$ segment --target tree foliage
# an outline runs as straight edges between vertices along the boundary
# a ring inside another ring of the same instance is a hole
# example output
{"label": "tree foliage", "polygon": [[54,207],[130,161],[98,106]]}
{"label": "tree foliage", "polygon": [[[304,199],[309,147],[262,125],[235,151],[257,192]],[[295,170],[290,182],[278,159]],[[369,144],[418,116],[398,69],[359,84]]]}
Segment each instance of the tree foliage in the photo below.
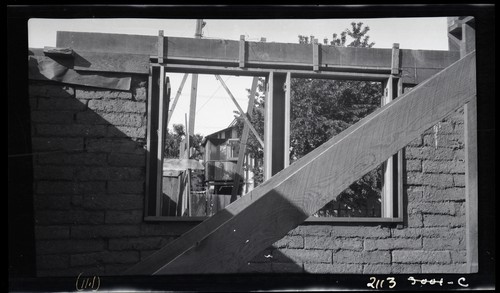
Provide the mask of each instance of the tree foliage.
{"label": "tree foliage", "polygon": [[[380,106],[382,91],[380,83],[363,81],[346,81],[303,79],[291,79],[291,106],[290,163],[296,161],[328,140],[354,124]],[[380,195],[380,185],[381,169],[375,169],[353,184],[337,197],[337,201],[348,210],[347,216],[359,216],[366,215],[365,210],[370,208],[367,203],[377,202]],[[324,45],[372,48],[374,44],[368,35],[369,27],[359,23],[352,22],[350,28],[345,30],[338,35],[334,33],[330,42],[326,37],[323,41]],[[264,129],[265,87],[263,78],[259,83],[258,92],[254,100],[255,108],[252,120],[255,127],[263,138]],[[262,179],[262,163],[263,151],[255,139],[250,139],[247,150],[261,163],[253,170],[256,175],[257,182]],[[332,209],[334,204],[330,203],[317,213],[322,216],[336,215]],[[313,40],[314,36],[307,37],[299,35],[299,43],[308,44]],[[237,117],[240,134],[243,127],[243,121],[242,117]]]}
{"label": "tree foliage", "polygon": [[[165,140],[164,158],[179,158],[180,150],[180,146],[184,138],[185,140],[186,133],[183,124],[174,124],[171,132],[168,128]],[[191,157],[193,159],[197,159],[199,160],[203,158],[203,153],[201,147],[201,142],[204,137],[200,134],[197,134],[190,136],[190,145],[194,150]]]}

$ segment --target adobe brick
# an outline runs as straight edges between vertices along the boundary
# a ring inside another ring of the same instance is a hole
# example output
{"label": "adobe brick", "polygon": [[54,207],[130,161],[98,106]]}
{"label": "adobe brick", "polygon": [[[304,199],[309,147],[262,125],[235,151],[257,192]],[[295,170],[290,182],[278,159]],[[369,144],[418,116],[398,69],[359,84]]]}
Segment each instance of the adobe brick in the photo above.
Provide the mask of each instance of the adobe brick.
{"label": "adobe brick", "polygon": [[60,153],[50,153],[48,154],[40,154],[37,160],[38,164],[45,165],[43,164],[58,165],[92,165],[101,166],[106,164],[107,154],[103,153],[78,153],[74,154]]}
{"label": "adobe brick", "polygon": [[37,241],[36,245],[36,249],[37,255],[52,254],[58,254],[75,253],[82,252],[103,251],[106,245],[106,242],[102,240],[76,239],[72,239],[70,240],[41,240]]}
{"label": "adobe brick", "polygon": [[38,107],[38,98],[29,98],[29,102],[30,108],[31,111],[36,110]]}
{"label": "adobe brick", "polygon": [[146,138],[146,126],[138,127],[118,126],[114,126],[110,125],[107,130],[107,134],[105,134],[109,137],[121,137],[140,138]]}
{"label": "adobe brick", "polygon": [[279,248],[304,248],[304,238],[301,236],[290,236],[288,235],[274,243],[273,246]]}
{"label": "adobe brick", "polygon": [[419,186],[408,186],[406,190],[406,191],[408,198],[408,202],[421,201],[422,199],[423,191],[423,187]]}
{"label": "adobe brick", "polygon": [[455,250],[461,248],[460,245],[460,240],[458,239],[442,238],[424,238],[423,241],[423,249],[426,250]]}
{"label": "adobe brick", "polygon": [[437,274],[450,273],[454,274],[459,273],[467,273],[467,269],[466,264],[445,264],[447,265],[439,264],[423,264],[422,267],[422,273],[427,274]]}
{"label": "adobe brick", "polygon": [[133,210],[129,211],[106,211],[105,219],[105,223],[114,224],[134,224],[141,223],[143,220],[143,211],[141,210]]}
{"label": "adobe brick", "polygon": [[449,174],[428,174],[424,173],[422,177],[422,185],[434,186],[437,187],[442,188],[453,187],[453,176]]}
{"label": "adobe brick", "polygon": [[315,250],[293,249],[281,249],[273,251],[273,260],[277,262],[283,262],[306,263],[331,263],[332,259],[332,251],[326,250]]}
{"label": "adobe brick", "polygon": [[62,181],[38,181],[36,184],[36,192],[39,194],[72,194],[75,192],[76,188],[76,184],[72,182]]}
{"label": "adobe brick", "polygon": [[426,187],[423,192],[423,199],[426,201],[460,201],[465,200],[465,189],[463,188],[454,188],[440,189],[428,187]]}
{"label": "adobe brick", "polygon": [[391,273],[396,274],[416,274],[421,273],[421,265],[419,264],[410,264],[394,263],[396,264],[392,264],[392,268]]}
{"label": "adobe brick", "polygon": [[69,256],[67,255],[40,255],[36,257],[37,269],[55,269],[68,268],[69,266]]}
{"label": "adobe brick", "polygon": [[85,102],[75,99],[70,99],[50,98],[38,98],[38,104],[37,109],[42,110],[58,111],[63,110],[70,110],[81,111],[85,110],[87,106],[86,106]]}
{"label": "adobe brick", "polygon": [[115,210],[119,211],[136,210],[143,208],[144,200],[142,195],[122,194],[113,195],[99,194],[92,195],[88,195],[83,197],[80,205],[84,208],[92,210]]}
{"label": "adobe brick", "polygon": [[33,97],[41,97],[64,98],[69,98],[74,96],[74,88],[70,87],[66,85],[61,85],[49,84],[43,83],[45,84],[29,84],[29,95]]}
{"label": "adobe brick", "polygon": [[465,226],[465,217],[459,217],[447,215],[423,215],[423,222],[425,227],[437,227],[441,226],[452,227],[458,227]]}
{"label": "adobe brick", "polygon": [[411,213],[413,214],[408,214],[408,227],[413,228],[423,227],[423,218],[421,213]]}
{"label": "adobe brick", "polygon": [[379,263],[391,263],[391,258],[390,251],[369,251],[371,252],[365,251],[360,252],[356,251],[340,250],[333,253],[333,263],[349,263],[364,264],[368,263],[372,264]]}
{"label": "adobe brick", "polygon": [[88,103],[88,108],[94,110],[105,112],[117,112],[124,113],[122,112],[137,113],[144,113],[146,110],[144,102],[138,102],[126,100],[90,100]]}
{"label": "adobe brick", "polygon": [[388,274],[392,272],[392,266],[387,264],[365,264],[363,267],[363,274]]}
{"label": "adobe brick", "polygon": [[100,224],[104,223],[104,212],[88,211],[76,211],[37,211],[35,214],[35,222],[40,225],[69,224]]}
{"label": "adobe brick", "polygon": [[44,194],[40,196],[35,196],[34,201],[34,206],[35,210],[67,210],[71,208],[71,195],[67,194],[61,195],[63,194],[59,194],[53,195]]}
{"label": "adobe brick", "polygon": [[141,236],[177,236],[181,235],[196,226],[197,224],[196,222],[192,223],[193,222],[183,222],[171,223],[165,222],[167,223],[144,223],[141,226]]}
{"label": "adobe brick", "polygon": [[455,157],[455,153],[453,150],[444,148],[424,147],[407,147],[405,150],[405,155],[406,159],[434,160],[438,161],[449,160],[453,160]]}
{"label": "adobe brick", "polygon": [[387,228],[383,228],[379,226],[373,227],[368,227],[346,226],[335,226],[330,228],[332,230],[331,235],[333,237],[354,237],[377,238],[386,238],[390,236],[390,230]]}
{"label": "adobe brick", "polygon": [[436,251],[414,250],[393,250],[392,253],[392,261],[395,263],[441,263],[446,264],[451,263],[451,259],[449,251]]}
{"label": "adobe brick", "polygon": [[122,167],[83,167],[81,168],[77,168],[75,175],[76,178],[81,181],[103,181],[101,180],[118,181],[140,179],[144,179],[144,171],[142,168]]}
{"label": "adobe brick", "polygon": [[453,174],[453,183],[455,187],[464,187],[466,186],[465,179],[465,175]]}
{"label": "adobe brick", "polygon": [[450,148],[455,149],[462,148],[464,147],[463,140],[463,136],[458,135],[454,134],[440,134],[438,131],[437,140],[436,142],[436,135],[434,134],[425,135],[424,138],[424,146],[436,147],[441,148]]}
{"label": "adobe brick", "polygon": [[465,234],[465,230],[462,228],[455,228],[451,229],[447,227],[425,227],[423,228],[415,228],[393,229],[392,232],[392,237],[413,238],[427,237],[428,238],[463,238]]}
{"label": "adobe brick", "polygon": [[145,87],[138,87],[133,90],[133,96],[134,100],[139,101],[146,101],[147,97],[147,88]]}
{"label": "adobe brick", "polygon": [[77,113],[76,118],[77,123],[85,124],[98,125],[104,125],[125,126],[138,127],[142,126],[144,118],[144,114],[126,113],[99,113],[88,110],[88,111],[81,112]]}
{"label": "adobe brick", "polygon": [[423,172],[428,173],[464,173],[465,171],[465,162],[461,161],[453,160],[455,161],[429,161],[427,160],[422,163]]}
{"label": "adobe brick", "polygon": [[139,261],[139,252],[135,251],[107,251],[103,252],[82,254],[71,255],[71,266],[87,266],[99,264],[126,264],[135,263]]}
{"label": "adobe brick", "polygon": [[71,124],[67,125],[49,124],[40,124],[36,126],[38,136],[69,137],[102,137],[106,136],[107,132],[107,127],[103,125],[93,125]]}
{"label": "adobe brick", "polygon": [[458,251],[452,251],[450,252],[451,254],[452,263],[466,263],[467,259],[466,260],[467,253],[465,250],[462,250]]}
{"label": "adobe brick", "polygon": [[109,239],[109,250],[117,250],[119,251],[124,250],[156,250],[161,248],[169,242],[167,238],[161,237],[141,237],[137,238],[129,238]]}
{"label": "adobe brick", "polygon": [[144,181],[109,181],[108,184],[108,193],[113,194],[113,193],[134,194],[143,193],[144,191]]}
{"label": "adobe brick", "polygon": [[322,235],[326,236],[331,234],[332,228],[332,227],[321,225],[301,225],[294,229],[289,232],[289,235],[305,235],[303,236],[309,235],[313,235],[322,236]]}
{"label": "adobe brick", "polygon": [[422,249],[422,240],[420,239],[404,238],[394,239],[364,239],[364,251],[384,250],[405,249]]}
{"label": "adobe brick", "polygon": [[52,151],[56,150],[61,151],[82,151],[84,146],[83,142],[83,138],[67,138],[45,137],[32,137],[32,145],[33,151]]}
{"label": "adobe brick", "polygon": [[81,99],[128,99],[126,100],[132,99],[132,93],[128,92],[121,91],[99,90],[93,90],[86,88],[76,88],[75,95],[76,98]]}
{"label": "adobe brick", "polygon": [[121,166],[140,167],[144,167],[146,164],[146,156],[142,155],[127,154],[111,153],[109,156],[108,161],[110,165],[115,166]]}
{"label": "adobe brick", "polygon": [[136,154],[138,155],[145,154],[145,150],[142,145],[136,142],[132,141],[128,139],[117,138],[115,139],[86,139],[86,149],[90,152],[107,152],[115,154],[119,153],[132,154]]}
{"label": "adobe brick", "polygon": [[68,239],[70,235],[70,230],[69,226],[44,226],[36,225],[35,228],[35,232],[36,238],[37,240],[56,239]]}
{"label": "adobe brick", "polygon": [[434,202],[430,203],[424,202],[410,202],[407,207],[408,213],[420,212],[423,214],[436,214],[455,215],[456,211],[455,205],[451,202]]}
{"label": "adobe brick", "polygon": [[421,172],[422,170],[422,161],[420,160],[415,160],[409,159],[411,160],[406,160],[406,171],[414,171]]}
{"label": "adobe brick", "polygon": [[309,273],[332,274],[361,274],[363,271],[363,265],[359,264],[334,264],[312,263],[304,263],[304,271]]}
{"label": "adobe brick", "polygon": [[[361,251],[363,248],[363,241],[357,238],[344,238],[322,237],[305,237],[305,249],[331,249],[335,250],[339,249],[354,250]],[[361,237],[364,235],[358,235]]]}
{"label": "adobe brick", "polygon": [[409,143],[408,142],[407,147],[421,147],[423,144],[423,136],[420,136],[416,138]]}
{"label": "adobe brick", "polygon": [[58,166],[44,166],[36,165],[33,169],[34,179],[38,179],[67,180],[74,180],[74,167]]}
{"label": "adobe brick", "polygon": [[73,226],[71,229],[71,237],[75,239],[86,239],[105,238],[128,237],[135,237],[139,236],[140,232],[140,227],[136,225],[111,225],[107,224],[105,225],[85,225]]}
{"label": "adobe brick", "polygon": [[40,123],[63,124],[65,124],[72,123],[74,118],[74,113],[76,112],[70,111],[56,111],[58,112],[48,110],[46,111],[32,111],[31,114],[31,121],[33,122]]}

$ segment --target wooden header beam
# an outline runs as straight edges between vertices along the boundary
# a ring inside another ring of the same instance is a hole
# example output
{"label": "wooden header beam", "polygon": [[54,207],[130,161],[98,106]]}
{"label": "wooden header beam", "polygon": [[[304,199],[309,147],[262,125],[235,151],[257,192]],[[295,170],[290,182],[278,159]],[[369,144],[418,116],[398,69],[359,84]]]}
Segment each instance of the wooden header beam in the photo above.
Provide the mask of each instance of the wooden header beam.
{"label": "wooden header beam", "polygon": [[186,274],[209,273],[235,273],[257,254],[285,235],[334,198],[353,182],[380,164],[417,137],[424,131],[476,96],[475,51],[427,81],[383,107],[375,111],[335,137],[306,155],[215,215],[173,241],[168,245],[128,270],[127,274]]}
{"label": "wooden header beam", "polygon": [[[259,69],[267,72],[278,70],[289,71],[293,74],[295,70],[308,72],[320,78],[324,74],[335,72],[339,73],[380,74],[391,74],[392,49],[362,48],[327,46],[313,46],[306,44],[252,42],[245,41],[243,48],[241,41],[168,37],[164,37],[164,45],[163,58],[165,63],[169,65],[186,65],[184,72],[202,67],[220,67],[233,70],[235,74],[244,72],[251,69]],[[64,47],[71,48],[77,53],[75,59],[75,69],[82,70],[106,69],[125,68],[120,63],[134,64],[147,74],[147,66],[143,62],[149,62],[150,58],[158,59],[158,37],[152,36],[73,32],[57,32],[57,47]],[[405,83],[417,84],[435,74],[459,59],[459,52],[416,50],[401,50],[401,73]],[[240,56],[243,50],[245,59]],[[126,53],[128,57],[119,57]],[[182,66],[174,68],[181,70]]]}

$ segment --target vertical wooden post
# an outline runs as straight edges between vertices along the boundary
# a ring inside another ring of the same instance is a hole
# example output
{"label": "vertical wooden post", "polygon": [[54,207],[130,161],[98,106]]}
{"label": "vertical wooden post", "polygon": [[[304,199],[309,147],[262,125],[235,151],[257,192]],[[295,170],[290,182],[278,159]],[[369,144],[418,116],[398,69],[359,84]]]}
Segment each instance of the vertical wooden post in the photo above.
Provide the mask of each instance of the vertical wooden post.
{"label": "vertical wooden post", "polygon": [[[394,216],[401,217],[401,213],[402,209],[401,205],[402,185],[402,176],[401,172],[402,168],[402,151],[399,151],[398,153],[388,159],[383,165],[382,188],[381,202],[382,206],[382,217],[389,218],[393,218]],[[399,71],[400,55],[399,44],[395,43],[392,48],[391,69],[391,75],[385,83],[382,105],[383,106],[389,103],[402,93],[402,82],[399,77]]]}
{"label": "vertical wooden post", "polygon": [[[195,124],[196,108],[197,92],[198,78],[198,74],[192,74],[191,87],[190,107],[189,116],[189,132],[191,135],[194,134],[195,130]],[[201,38],[202,34],[203,23],[204,23],[202,19],[198,19],[196,23],[195,39],[196,38]]]}
{"label": "vertical wooden post", "polygon": [[285,154],[287,157],[290,149],[285,149],[286,141],[289,140],[289,127],[284,127],[291,122],[289,121],[290,115],[285,113],[291,108],[285,104],[290,100],[287,101],[285,93],[285,87],[291,87],[287,82],[287,74],[284,73],[270,72],[268,80],[268,93],[266,97],[265,110],[265,127],[264,158],[264,180],[268,179],[286,167],[285,162]]}
{"label": "vertical wooden post", "polygon": [[239,67],[241,68],[245,67],[245,49],[246,45],[245,41],[245,37],[244,35],[240,35],[239,52]]}
{"label": "vertical wooden post", "polygon": [[[382,217],[387,218],[392,218],[394,214],[393,213],[393,208],[394,204],[393,197],[394,192],[393,187],[394,161],[394,157],[390,157],[388,160],[383,163],[382,188],[381,195],[382,213]],[[392,76],[385,82],[384,95],[382,105],[385,105],[391,102],[393,98],[393,84],[394,80]]]}
{"label": "vertical wooden post", "polygon": [[291,73],[287,71],[285,85],[285,92],[284,125],[284,162],[284,168],[290,165],[290,157],[289,153],[290,147],[290,125],[291,103]]}
{"label": "vertical wooden post", "polygon": [[[241,179],[245,177],[242,173],[243,166],[247,144],[247,141],[249,136],[250,128],[248,124],[245,124],[242,133],[239,148],[237,165],[234,174],[234,178],[232,191],[230,203],[234,202],[236,199],[240,184]],[[249,120],[251,117],[253,112],[255,95],[257,89],[258,81],[258,77],[254,77],[252,83],[248,104],[247,109],[247,113]]]}
{"label": "vertical wooden post", "polygon": [[168,113],[168,88],[169,86],[166,78],[165,77],[165,69],[162,65],[159,69],[158,84],[159,84],[158,119],[158,145],[156,157],[157,161],[157,167],[156,202],[156,215],[161,215],[161,200],[162,188],[163,166],[163,156],[165,141],[165,131],[166,117]]}
{"label": "vertical wooden post", "polygon": [[156,203],[156,187],[157,181],[156,172],[157,168],[156,163],[156,155],[158,146],[157,141],[158,135],[156,127],[158,117],[157,116],[158,112],[152,109],[157,109],[158,106],[156,80],[158,68],[150,66],[149,70],[148,85],[148,97],[147,110],[150,115],[150,119],[147,120],[147,134],[146,157],[146,195],[145,200],[146,212],[146,216],[157,216]]}
{"label": "vertical wooden post", "polygon": [[467,273],[478,273],[478,180],[477,173],[478,169],[477,162],[477,101],[475,97],[464,106],[464,115],[465,119],[464,123],[465,149],[466,173],[465,180],[466,184],[466,239],[467,261]]}
{"label": "vertical wooden post", "polygon": [[157,45],[158,53],[158,63],[160,64],[164,63],[164,32],[163,30],[159,30],[158,41]]}
{"label": "vertical wooden post", "polygon": [[171,107],[169,111],[169,114],[167,120],[167,125],[168,125],[172,116],[179,98],[181,94],[186,81],[189,74],[185,73],[187,74],[184,74],[183,78],[177,92]]}
{"label": "vertical wooden post", "polygon": [[319,48],[318,39],[312,39],[311,41],[313,49],[313,70],[315,71],[319,71],[319,62],[320,64],[319,57]]}
{"label": "vertical wooden post", "polygon": [[[477,97],[474,97],[471,101],[464,106],[464,138],[465,150],[466,172],[465,176],[466,188],[465,194],[466,198],[466,240],[467,262],[467,273],[478,273],[478,179],[477,174],[478,170],[477,145]],[[468,24],[462,21],[462,37],[460,47],[460,53],[462,58],[467,54],[475,50],[475,29]]]}

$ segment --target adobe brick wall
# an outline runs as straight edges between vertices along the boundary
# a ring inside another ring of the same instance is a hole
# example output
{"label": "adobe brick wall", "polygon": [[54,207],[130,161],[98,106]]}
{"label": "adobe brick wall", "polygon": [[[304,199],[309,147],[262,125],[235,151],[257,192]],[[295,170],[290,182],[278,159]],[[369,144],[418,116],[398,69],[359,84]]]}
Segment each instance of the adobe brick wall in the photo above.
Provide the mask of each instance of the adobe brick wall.
{"label": "adobe brick wall", "polygon": [[133,76],[131,91],[116,91],[48,82],[31,81],[29,87],[32,124],[34,182],[35,232],[38,276],[75,276],[82,272],[104,275],[118,274],[189,229],[189,224],[176,225],[145,223],[143,219],[146,153],[145,146],[147,120],[146,111],[147,76]]}
{"label": "adobe brick wall", "polygon": [[[107,275],[118,274],[149,255],[194,226],[197,223],[150,223],[143,220],[146,157],[145,146],[147,120],[146,109],[147,77],[134,75],[131,91],[116,91],[48,82],[30,81],[34,178],[35,232],[38,276],[76,276],[80,273]],[[308,224],[299,226],[282,239],[255,257],[241,272],[373,273],[447,273],[464,272],[466,255],[465,250],[463,117],[459,111],[430,129],[406,147],[405,153],[407,210],[406,221],[402,228],[386,225],[371,226],[367,225],[350,226],[339,224]]]}
{"label": "adobe brick wall", "polygon": [[282,239],[255,257],[241,272],[270,273],[298,272],[319,273],[384,274],[427,273],[464,273],[466,260],[465,233],[465,171],[463,133],[463,111],[459,110],[429,129],[420,137],[411,142],[405,149],[405,179],[404,186],[406,201],[406,212],[404,225],[400,228],[387,224],[375,226],[371,225],[315,224],[307,224],[299,226]]}

